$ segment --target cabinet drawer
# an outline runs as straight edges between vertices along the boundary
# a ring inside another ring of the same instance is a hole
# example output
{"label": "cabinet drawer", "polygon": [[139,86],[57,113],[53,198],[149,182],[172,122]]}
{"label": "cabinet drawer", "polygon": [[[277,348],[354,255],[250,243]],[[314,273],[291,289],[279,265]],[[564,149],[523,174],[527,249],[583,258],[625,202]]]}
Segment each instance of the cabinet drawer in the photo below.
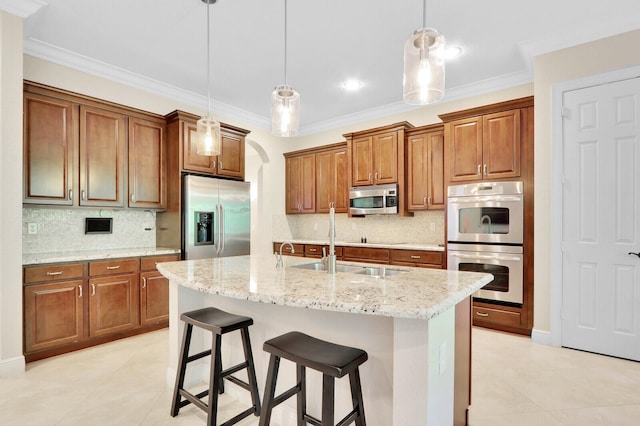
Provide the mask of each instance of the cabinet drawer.
{"label": "cabinet drawer", "polygon": [[348,246],[343,248],[343,259],[348,260],[387,264],[389,263],[389,250],[381,248],[359,247],[354,247]]}
{"label": "cabinet drawer", "polygon": [[408,250],[402,250],[394,249],[390,251],[390,257],[392,262],[408,262],[426,264],[436,265],[440,267],[442,266],[443,254],[442,252],[434,251]]}
{"label": "cabinet drawer", "polygon": [[152,271],[156,269],[156,263],[175,261],[179,260],[179,255],[174,254],[172,255],[166,255],[156,256],[142,257],[140,260],[140,271]]}
{"label": "cabinet drawer", "polygon": [[[323,245],[305,245],[305,247],[304,251],[305,257],[322,257],[322,251]],[[325,251],[328,255],[328,248],[326,248]]]}
{"label": "cabinet drawer", "polygon": [[[292,256],[304,256],[305,251],[305,247],[304,244],[293,244],[293,245],[295,252]],[[282,247],[282,254],[285,255],[292,255],[291,252],[291,247],[287,244]],[[281,243],[275,243],[273,244],[274,248],[274,252],[276,253],[280,253],[280,249]]]}
{"label": "cabinet drawer", "polygon": [[89,262],[89,276],[106,275],[128,273],[133,273],[138,271],[139,259],[118,259],[114,260],[102,261]]}
{"label": "cabinet drawer", "polygon": [[24,268],[24,282],[25,284],[37,282],[76,278],[83,278],[83,263],[73,263],[71,264],[56,264],[44,266],[30,266]]}
{"label": "cabinet drawer", "polygon": [[520,313],[504,310],[477,306],[473,305],[473,319],[483,321],[500,324],[514,326],[519,326],[521,317]]}

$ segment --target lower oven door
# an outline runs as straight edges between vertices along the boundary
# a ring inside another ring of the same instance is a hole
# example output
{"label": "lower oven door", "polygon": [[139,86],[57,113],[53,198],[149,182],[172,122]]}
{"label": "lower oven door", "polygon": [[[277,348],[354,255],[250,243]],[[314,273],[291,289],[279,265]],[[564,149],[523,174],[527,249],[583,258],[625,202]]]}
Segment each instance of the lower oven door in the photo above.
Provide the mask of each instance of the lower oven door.
{"label": "lower oven door", "polygon": [[494,276],[494,280],[475,293],[474,297],[493,301],[508,302],[516,304],[523,304],[523,263],[522,246],[467,245],[463,244],[449,244],[447,253],[448,269],[454,270],[489,273]]}

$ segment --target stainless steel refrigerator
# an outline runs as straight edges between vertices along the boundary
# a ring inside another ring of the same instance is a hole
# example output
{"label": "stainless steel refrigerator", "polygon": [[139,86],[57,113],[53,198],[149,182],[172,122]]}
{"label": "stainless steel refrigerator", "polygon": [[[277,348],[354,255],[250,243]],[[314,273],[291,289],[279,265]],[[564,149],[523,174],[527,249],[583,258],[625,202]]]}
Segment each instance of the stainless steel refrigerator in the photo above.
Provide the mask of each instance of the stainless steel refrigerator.
{"label": "stainless steel refrigerator", "polygon": [[184,175],[183,179],[182,248],[185,259],[198,259],[244,255],[250,254],[250,183],[218,179],[192,175]]}

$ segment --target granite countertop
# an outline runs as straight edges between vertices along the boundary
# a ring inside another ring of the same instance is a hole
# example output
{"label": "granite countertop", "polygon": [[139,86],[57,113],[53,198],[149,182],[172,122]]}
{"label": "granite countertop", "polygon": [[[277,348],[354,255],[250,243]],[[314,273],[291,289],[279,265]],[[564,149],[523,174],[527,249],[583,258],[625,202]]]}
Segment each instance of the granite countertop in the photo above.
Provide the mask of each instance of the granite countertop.
{"label": "granite countertop", "polygon": [[22,254],[22,265],[30,265],[68,262],[115,258],[138,257],[181,253],[180,249],[165,248],[159,247],[144,247],[142,248],[110,249],[77,251],[48,253]]}
{"label": "granite countertop", "polygon": [[[434,244],[406,243],[389,243],[375,242],[371,243],[336,241],[334,245],[339,246],[366,247],[394,249],[417,250],[445,251],[444,245]],[[285,241],[290,241],[294,244],[304,244],[325,245],[329,245],[328,240],[317,240],[295,239]],[[283,242],[284,240],[273,241],[279,243]]]}
{"label": "granite countertop", "polygon": [[[283,257],[285,269],[275,269],[275,258],[271,256],[244,256],[162,263],[157,266],[158,270],[173,283],[202,292],[251,301],[312,309],[417,319],[430,319],[452,307],[491,281],[494,277],[490,274],[393,266],[386,268],[407,271],[396,275],[379,278],[347,272],[338,272],[335,276],[325,272],[290,267],[295,264],[312,263],[311,259],[288,256]],[[377,265],[348,262],[337,262],[343,264],[382,267]]]}

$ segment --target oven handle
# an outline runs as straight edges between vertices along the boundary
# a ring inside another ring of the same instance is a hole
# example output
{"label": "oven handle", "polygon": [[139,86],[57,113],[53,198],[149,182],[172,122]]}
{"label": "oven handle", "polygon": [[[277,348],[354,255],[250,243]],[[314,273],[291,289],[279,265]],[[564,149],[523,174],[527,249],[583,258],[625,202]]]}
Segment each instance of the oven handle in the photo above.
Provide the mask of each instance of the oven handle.
{"label": "oven handle", "polygon": [[516,256],[506,256],[495,254],[491,255],[475,254],[467,254],[449,251],[448,253],[450,256],[457,257],[465,259],[488,259],[514,261],[518,261],[522,260],[522,257]]}
{"label": "oven handle", "polygon": [[505,196],[496,195],[492,196],[484,196],[456,197],[448,198],[448,202],[451,204],[458,203],[474,203],[487,201],[492,202],[512,201],[516,201],[520,202],[524,199],[520,196]]}

